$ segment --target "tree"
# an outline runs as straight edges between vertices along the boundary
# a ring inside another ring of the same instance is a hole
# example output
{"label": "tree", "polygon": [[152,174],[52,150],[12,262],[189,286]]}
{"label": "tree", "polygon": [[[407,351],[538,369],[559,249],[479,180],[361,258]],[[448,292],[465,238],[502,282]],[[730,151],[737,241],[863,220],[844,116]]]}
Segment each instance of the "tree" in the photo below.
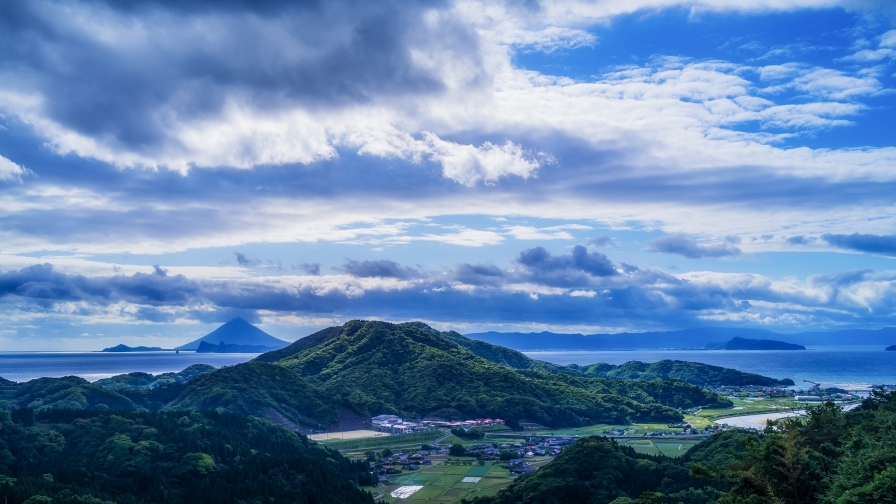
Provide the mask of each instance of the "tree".
{"label": "tree", "polygon": [[450,447],[449,452],[449,454],[455,456],[463,456],[466,452],[466,450],[464,446],[460,444],[454,444]]}

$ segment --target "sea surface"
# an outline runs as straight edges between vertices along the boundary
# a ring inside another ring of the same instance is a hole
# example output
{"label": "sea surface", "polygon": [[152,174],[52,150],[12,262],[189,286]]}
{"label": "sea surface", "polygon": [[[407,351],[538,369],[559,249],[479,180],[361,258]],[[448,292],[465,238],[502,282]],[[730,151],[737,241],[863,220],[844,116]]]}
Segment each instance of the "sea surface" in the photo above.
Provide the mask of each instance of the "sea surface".
{"label": "sea surface", "polygon": [[[648,362],[670,359],[705,363],[778,378],[792,378],[801,389],[812,385],[806,381],[839,386],[851,390],[862,390],[876,384],[896,384],[896,352],[885,352],[880,346],[823,346],[802,351],[734,351],[676,350],[612,351],[572,351],[526,352],[529,357],[563,365],[573,363],[583,365],[601,362],[617,365],[632,360]],[[228,366],[248,361],[259,354],[223,354],[183,352],[179,354],[168,352],[103,353],[98,352],[0,352],[0,377],[19,382],[41,377],[79,376],[91,381],[136,371],[158,374],[166,372],[177,372],[197,362],[217,367]]]}
{"label": "sea surface", "polygon": [[795,351],[655,350],[631,351],[601,351],[525,352],[529,357],[561,365],[605,363],[617,365],[632,360],[651,362],[667,359],[697,362],[755,373],[779,379],[792,378],[799,388],[808,388],[813,381],[830,386],[836,385],[849,390],[862,390],[876,384],[896,384],[896,352],[887,352],[880,346],[857,345],[853,346],[823,346]]}
{"label": "sea surface", "polygon": [[224,354],[185,352],[139,352],[117,353],[89,352],[0,352],[0,376],[9,380],[20,382],[42,377],[78,376],[91,381],[136,371],[154,374],[180,371],[189,366],[196,363],[208,364],[218,368],[245,362],[254,358],[259,354]]}

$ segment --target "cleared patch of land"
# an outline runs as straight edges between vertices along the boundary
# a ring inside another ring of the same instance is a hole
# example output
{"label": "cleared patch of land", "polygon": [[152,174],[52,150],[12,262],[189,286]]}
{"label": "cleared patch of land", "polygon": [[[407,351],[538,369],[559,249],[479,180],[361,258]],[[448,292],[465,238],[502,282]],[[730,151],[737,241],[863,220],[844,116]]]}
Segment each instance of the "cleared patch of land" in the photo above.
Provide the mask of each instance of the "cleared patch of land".
{"label": "cleared patch of land", "polygon": [[353,430],[355,431],[336,432],[316,434],[309,435],[308,438],[317,441],[327,441],[348,440],[377,437],[387,437],[391,434],[370,430]]}
{"label": "cleared patch of land", "polygon": [[343,440],[339,438],[335,439],[331,437],[329,441],[319,441],[330,447],[340,450],[360,450],[388,448],[394,448],[418,446],[434,440],[444,435],[440,430],[429,431],[395,435],[375,437],[368,437]]}

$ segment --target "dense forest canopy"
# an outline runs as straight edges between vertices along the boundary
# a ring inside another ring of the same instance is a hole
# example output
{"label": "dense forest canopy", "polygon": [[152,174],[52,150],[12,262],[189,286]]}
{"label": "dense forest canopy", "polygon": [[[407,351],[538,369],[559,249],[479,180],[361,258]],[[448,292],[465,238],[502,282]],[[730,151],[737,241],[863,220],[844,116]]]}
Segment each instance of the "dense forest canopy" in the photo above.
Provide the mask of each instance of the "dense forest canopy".
{"label": "dense forest canopy", "polygon": [[27,408],[14,411],[13,417],[0,410],[0,494],[9,504],[28,503],[94,504],[287,502],[304,503],[373,503],[370,493],[358,489],[358,485],[373,483],[366,464],[350,461],[336,452],[264,420],[210,412],[115,412],[59,410],[36,411]]}

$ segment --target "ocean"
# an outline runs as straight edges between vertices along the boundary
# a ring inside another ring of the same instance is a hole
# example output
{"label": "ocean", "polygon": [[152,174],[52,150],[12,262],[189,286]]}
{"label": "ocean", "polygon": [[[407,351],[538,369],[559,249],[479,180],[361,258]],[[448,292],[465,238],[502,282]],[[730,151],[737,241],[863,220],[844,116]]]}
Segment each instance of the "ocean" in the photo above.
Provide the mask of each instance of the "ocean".
{"label": "ocean", "polygon": [[851,390],[862,390],[876,384],[896,384],[896,352],[887,352],[880,346],[857,345],[853,346],[821,346],[801,351],[652,350],[632,351],[571,351],[525,352],[529,357],[561,365],[572,364],[584,365],[602,362],[615,365],[633,360],[652,362],[667,359],[697,362],[755,373],[779,379],[792,378],[798,387],[807,388],[814,382]]}
{"label": "ocean", "polygon": [[146,372],[154,375],[169,372],[178,372],[193,364],[202,363],[217,367],[228,366],[248,361],[259,354],[226,354],[183,352],[176,354],[172,352],[139,352],[117,353],[89,352],[2,352],[0,356],[0,376],[9,380],[20,382],[42,377],[78,376],[91,381],[132,372]]}
{"label": "ocean", "polygon": [[[823,346],[803,351],[715,351],[693,350],[595,351],[572,351],[526,352],[529,357],[563,365],[573,363],[583,365],[601,362],[617,365],[632,360],[652,362],[664,359],[691,361],[731,368],[781,379],[792,378],[800,388],[811,386],[806,380],[853,390],[865,389],[875,384],[896,384],[896,352],[886,352],[879,346]],[[96,352],[0,352],[0,377],[19,382],[41,377],[79,376],[91,381],[115,375],[138,371],[154,374],[179,371],[194,363],[203,363],[217,367],[233,365],[250,360],[258,354],[222,354],[183,352],[179,354],[167,352],[106,353]]]}

